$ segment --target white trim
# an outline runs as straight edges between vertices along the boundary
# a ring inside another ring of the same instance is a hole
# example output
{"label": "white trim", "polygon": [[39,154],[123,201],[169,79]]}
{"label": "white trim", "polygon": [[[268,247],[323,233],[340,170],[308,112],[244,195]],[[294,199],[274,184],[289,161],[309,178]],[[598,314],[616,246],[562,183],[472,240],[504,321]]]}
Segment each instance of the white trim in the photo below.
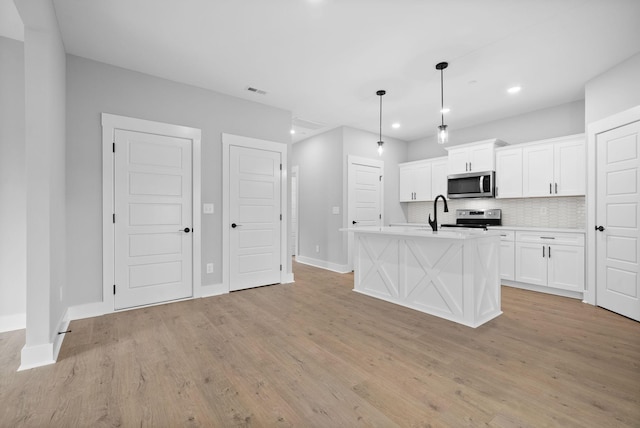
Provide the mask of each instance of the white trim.
{"label": "white trim", "polygon": [[216,283],[218,284],[207,285],[202,287],[202,292],[199,298],[204,298],[216,296],[229,293],[229,287],[224,285],[223,283]]}
{"label": "white trim", "polygon": [[102,309],[96,306],[90,309],[103,314],[115,312],[114,298],[113,294],[114,274],[114,229],[112,221],[112,215],[114,208],[114,167],[112,145],[116,129],[128,130],[188,139],[192,140],[192,204],[193,228],[196,232],[192,234],[193,238],[192,271],[192,293],[195,298],[202,294],[201,274],[201,236],[202,232],[201,213],[201,129],[110,114],[102,112],[102,167],[103,177],[102,181],[103,203],[103,296]]}
{"label": "white trim", "polygon": [[53,357],[54,351],[54,343],[47,343],[42,345],[32,346],[24,346],[21,351],[21,364],[18,369],[18,371],[22,371],[56,363]]}
{"label": "white trim", "polygon": [[230,134],[222,133],[222,140],[223,146],[222,165],[223,169],[222,174],[222,190],[223,196],[222,203],[223,207],[222,214],[222,247],[223,259],[222,273],[223,283],[226,287],[227,291],[230,289],[229,258],[229,248],[230,244],[229,235],[229,211],[230,207],[229,182],[229,160],[230,146],[235,146],[277,152],[281,154],[282,169],[281,182],[281,212],[283,217],[281,223],[281,246],[280,264],[284,267],[280,274],[280,283],[286,283],[292,277],[292,273],[285,272],[287,265],[286,261],[289,250],[288,245],[288,222],[289,214],[287,209],[288,193],[288,186],[287,173],[288,169],[287,144]]}
{"label": "white trim", "polygon": [[335,272],[343,274],[352,272],[349,268],[348,265],[334,263],[318,259],[302,256],[296,257],[296,262],[307,265],[316,267]]}
{"label": "white trim", "polygon": [[[343,227],[347,228],[351,227],[350,220],[352,217],[350,198],[349,199],[351,169],[353,164],[357,164],[380,168],[383,177],[380,188],[380,206],[381,214],[380,225],[384,225],[385,212],[384,211],[384,161],[376,159],[372,159],[353,155],[347,155],[347,162],[346,189],[344,192],[344,203],[347,207],[346,212],[346,216],[343,221]],[[347,232],[347,271],[353,271],[353,232]]]}
{"label": "white trim", "polygon": [[294,257],[297,257],[299,254],[299,223],[300,225],[299,216],[299,174],[299,166],[296,165],[291,168],[291,178],[295,177],[297,181],[296,192],[296,216],[297,218],[295,234],[296,232],[296,239],[294,243]]}
{"label": "white trim", "polygon": [[0,316],[0,333],[24,329],[26,328],[26,313],[20,313],[18,314],[6,315]]}
{"label": "white trim", "polygon": [[587,162],[586,217],[586,289],[584,295],[584,302],[594,305],[597,305],[596,296],[596,238],[595,233],[597,202],[596,196],[597,186],[597,150],[596,143],[598,134],[620,127],[633,122],[640,121],[640,106],[637,106],[589,124],[587,126]]}
{"label": "white trim", "polygon": [[53,360],[57,362],[57,360],[62,343],[66,335],[67,334],[58,332],[66,332],[68,329],[70,321],[69,316],[69,310],[67,309],[61,317],[54,332],[53,343]]}
{"label": "white trim", "polygon": [[504,286],[538,292],[581,300],[583,299],[583,293],[569,290],[565,290],[544,286],[539,286],[534,284],[530,284],[518,282],[507,280],[502,279],[500,283]]}
{"label": "white trim", "polygon": [[68,308],[69,320],[76,320],[90,318],[100,316],[113,311],[105,311],[105,304],[102,302],[94,302],[96,303],[91,303],[73,306]]}

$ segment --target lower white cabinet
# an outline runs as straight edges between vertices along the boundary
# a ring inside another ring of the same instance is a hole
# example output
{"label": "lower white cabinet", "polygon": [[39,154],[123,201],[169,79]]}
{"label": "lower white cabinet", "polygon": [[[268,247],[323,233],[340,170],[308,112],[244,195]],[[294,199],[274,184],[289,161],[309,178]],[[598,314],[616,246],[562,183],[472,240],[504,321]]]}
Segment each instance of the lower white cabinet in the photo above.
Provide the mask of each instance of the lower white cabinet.
{"label": "lower white cabinet", "polygon": [[500,233],[501,237],[500,248],[500,275],[501,279],[511,280],[515,280],[515,231],[505,231],[501,230]]}
{"label": "lower white cabinet", "polygon": [[584,233],[563,233],[525,232],[517,231],[515,241],[515,281],[542,286],[579,292],[584,292]]}

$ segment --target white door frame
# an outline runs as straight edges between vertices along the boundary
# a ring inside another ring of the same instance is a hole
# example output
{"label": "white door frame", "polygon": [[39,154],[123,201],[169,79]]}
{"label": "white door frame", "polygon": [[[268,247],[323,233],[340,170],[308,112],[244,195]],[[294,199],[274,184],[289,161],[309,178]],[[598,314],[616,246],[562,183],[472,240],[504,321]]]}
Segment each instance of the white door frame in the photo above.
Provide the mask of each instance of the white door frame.
{"label": "white door frame", "polygon": [[296,235],[296,239],[294,243],[294,256],[298,258],[299,248],[299,221],[300,223],[299,214],[299,183],[300,185],[299,178],[299,166],[292,166],[291,177],[296,177],[297,181],[295,200],[296,200],[296,219],[297,217],[296,225],[296,229],[295,231]]}
{"label": "white door frame", "polygon": [[[353,167],[353,164],[365,165],[373,167],[379,167],[383,176],[384,176],[384,161],[380,160],[361,157],[352,155],[348,155],[347,160],[347,188],[345,194],[345,201],[347,208],[347,215],[345,219],[346,224],[346,228],[352,227],[349,221],[352,217],[350,198],[349,192],[351,188],[351,183],[349,179],[351,176],[351,171]],[[349,272],[353,270],[353,232],[347,232],[347,268]],[[380,187],[380,205],[381,215],[380,224],[384,226],[384,219],[385,215],[384,210],[384,180],[383,180]]]}
{"label": "white door frame", "polygon": [[230,199],[230,171],[229,164],[230,146],[235,146],[260,150],[266,150],[280,153],[282,165],[281,186],[281,212],[283,217],[281,223],[281,249],[280,259],[283,269],[280,273],[280,283],[293,282],[286,271],[287,267],[288,239],[288,221],[289,215],[287,208],[288,195],[287,176],[287,152],[288,148],[287,144],[230,134],[222,133],[223,152],[222,156],[222,197],[222,243],[223,247],[222,274],[222,280],[227,293],[230,289],[229,255],[230,241],[229,235]]}
{"label": "white door frame", "polygon": [[195,231],[192,235],[192,273],[193,297],[202,297],[201,276],[201,179],[201,130],[194,128],[110,114],[102,112],[102,186],[103,200],[102,204],[103,250],[103,313],[115,312],[115,299],[113,294],[115,261],[114,257],[115,241],[114,224],[112,219],[115,198],[114,189],[114,165],[113,146],[116,129],[140,132],[188,139],[192,141],[192,205],[193,227]]}
{"label": "white door frame", "polygon": [[640,121],[640,105],[592,123],[587,126],[587,171],[592,173],[587,173],[586,206],[586,239],[587,245],[586,264],[587,268],[586,275],[586,288],[583,301],[593,305],[597,304],[596,297],[597,275],[596,266],[597,262],[596,255],[596,234],[595,230],[597,211],[597,149],[596,144],[598,135],[609,130],[620,127],[633,122]]}

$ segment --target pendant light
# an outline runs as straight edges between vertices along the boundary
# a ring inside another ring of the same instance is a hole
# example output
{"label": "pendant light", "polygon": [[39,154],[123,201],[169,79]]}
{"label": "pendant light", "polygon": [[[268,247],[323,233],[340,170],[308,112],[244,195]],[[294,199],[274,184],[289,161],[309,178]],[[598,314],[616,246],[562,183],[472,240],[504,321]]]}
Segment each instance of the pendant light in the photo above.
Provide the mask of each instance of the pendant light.
{"label": "pendant light", "polygon": [[382,139],[382,96],[386,94],[386,90],[379,90],[375,93],[380,97],[380,128],[379,141],[377,142],[378,146],[378,152],[379,156],[381,156],[383,152],[383,145],[384,143]]}
{"label": "pendant light", "polygon": [[443,80],[443,70],[448,67],[448,62],[441,62],[436,65],[436,69],[440,70],[441,76],[441,125],[438,126],[438,134],[437,136],[438,144],[444,144],[448,142],[448,134],[447,125],[444,124],[444,113]]}

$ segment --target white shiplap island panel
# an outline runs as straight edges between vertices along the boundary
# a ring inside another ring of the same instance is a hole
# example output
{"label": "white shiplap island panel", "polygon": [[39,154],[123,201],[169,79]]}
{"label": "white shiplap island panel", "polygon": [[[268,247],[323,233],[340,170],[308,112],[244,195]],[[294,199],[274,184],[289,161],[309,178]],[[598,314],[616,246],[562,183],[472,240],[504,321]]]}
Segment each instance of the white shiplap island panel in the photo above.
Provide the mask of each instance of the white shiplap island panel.
{"label": "white shiplap island panel", "polygon": [[354,291],[394,303],[472,327],[477,327],[501,314],[499,259],[500,237],[499,232],[485,231],[443,231],[433,232],[429,229],[405,227],[362,227],[345,229],[354,233],[354,276],[355,280]]}

